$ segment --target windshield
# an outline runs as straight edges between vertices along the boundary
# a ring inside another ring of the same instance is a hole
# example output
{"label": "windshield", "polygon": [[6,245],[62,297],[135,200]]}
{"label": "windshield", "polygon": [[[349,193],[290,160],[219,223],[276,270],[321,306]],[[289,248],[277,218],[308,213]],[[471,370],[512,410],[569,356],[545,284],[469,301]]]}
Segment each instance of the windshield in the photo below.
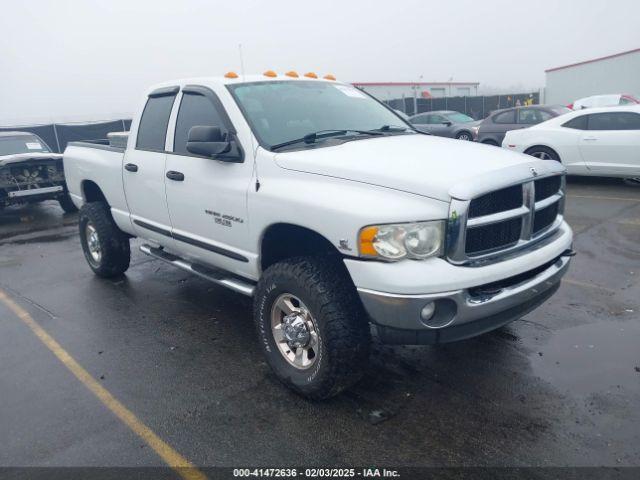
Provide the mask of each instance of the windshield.
{"label": "windshield", "polygon": [[405,122],[383,105],[354,87],[342,84],[316,81],[271,81],[232,85],[228,86],[260,143],[267,148],[297,139],[316,132],[332,130],[361,131],[379,129],[384,126],[400,127],[403,131],[411,128]]}
{"label": "windshield", "polygon": [[34,135],[17,135],[13,136],[0,136],[0,155],[9,155],[27,153],[50,153],[50,151],[46,144],[38,137]]}
{"label": "windshield", "polygon": [[452,113],[446,114],[447,117],[451,122],[456,123],[468,123],[476,121],[471,117],[467,115],[458,112],[454,112]]}

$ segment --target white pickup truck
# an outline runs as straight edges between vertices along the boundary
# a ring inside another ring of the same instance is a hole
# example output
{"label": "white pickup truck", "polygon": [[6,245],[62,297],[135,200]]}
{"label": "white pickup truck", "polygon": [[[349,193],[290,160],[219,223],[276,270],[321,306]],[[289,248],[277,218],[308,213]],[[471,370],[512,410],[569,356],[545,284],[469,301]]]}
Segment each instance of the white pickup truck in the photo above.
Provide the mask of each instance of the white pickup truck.
{"label": "white pickup truck", "polygon": [[173,81],[151,88],[145,95],[128,137],[116,134],[110,144],[70,143],[64,154],[65,173],[71,197],[80,210],[79,231],[85,257],[97,276],[119,276],[129,267],[131,237],[140,237],[142,252],[254,298],[254,315],[261,346],[277,377],[300,394],[316,399],[332,396],[356,382],[366,363],[372,331],[384,342],[395,344],[435,344],[465,339],[500,327],[536,308],[556,291],[572,257],[572,231],[563,218],[565,180],[563,165],[491,147],[420,134],[388,107],[352,86],[328,79],[267,74],[263,76],[208,78]]}

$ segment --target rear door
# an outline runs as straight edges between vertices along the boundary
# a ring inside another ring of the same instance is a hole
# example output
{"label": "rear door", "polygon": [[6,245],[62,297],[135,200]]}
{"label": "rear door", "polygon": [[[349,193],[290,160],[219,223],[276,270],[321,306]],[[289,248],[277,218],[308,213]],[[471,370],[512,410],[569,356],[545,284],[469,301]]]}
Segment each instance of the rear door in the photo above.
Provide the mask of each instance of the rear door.
{"label": "rear door", "polygon": [[183,87],[172,136],[172,150],[167,156],[165,184],[173,235],[181,255],[194,261],[219,267],[231,272],[242,272],[248,261],[243,248],[248,237],[247,204],[247,192],[252,176],[253,163],[249,158],[240,163],[228,163],[188,152],[186,146],[189,130],[195,126],[219,126],[225,135],[238,141],[234,127],[216,93],[207,87],[193,85]]}
{"label": "rear door", "polygon": [[430,127],[429,122],[430,114],[422,114],[414,117],[411,121],[412,125],[413,125],[419,130],[425,132],[430,133]]}
{"label": "rear door", "polygon": [[586,164],[593,172],[605,175],[636,176],[640,175],[640,114],[633,112],[608,112],[588,114],[588,129],[582,132],[579,143],[580,152]]}
{"label": "rear door", "polygon": [[450,126],[445,124],[445,122],[449,122],[447,118],[440,114],[431,114],[429,120],[429,130],[431,134],[441,136],[449,136],[448,134]]}
{"label": "rear door", "polygon": [[170,115],[179,87],[169,87],[156,90],[149,95],[138,125],[132,133],[135,137],[134,144],[126,150],[123,162],[123,181],[127,204],[134,227],[139,236],[156,241],[160,245],[167,246],[173,244],[170,237],[171,225],[165,191],[165,165],[166,159],[165,142]]}

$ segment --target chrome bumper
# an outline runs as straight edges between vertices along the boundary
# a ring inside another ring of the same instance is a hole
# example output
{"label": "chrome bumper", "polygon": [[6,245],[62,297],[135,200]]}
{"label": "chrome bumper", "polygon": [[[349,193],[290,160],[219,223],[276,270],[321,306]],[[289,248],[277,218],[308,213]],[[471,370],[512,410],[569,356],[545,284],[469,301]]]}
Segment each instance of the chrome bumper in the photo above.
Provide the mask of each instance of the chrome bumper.
{"label": "chrome bumper", "polygon": [[[519,283],[517,277],[512,285],[485,289],[468,289],[425,295],[406,295],[390,294],[364,289],[357,289],[365,309],[376,326],[382,341],[386,343],[403,344],[420,344],[443,343],[471,337],[492,330],[521,317],[534,309],[549,298],[559,287],[562,276],[567,272],[571,256],[565,252],[546,268]],[[435,304],[435,312],[431,318],[424,320],[421,315],[422,309],[431,302]]]}
{"label": "chrome bumper", "polygon": [[8,198],[15,198],[31,196],[62,192],[65,188],[62,186],[53,186],[51,187],[47,187],[41,188],[20,190],[12,191],[8,192]]}

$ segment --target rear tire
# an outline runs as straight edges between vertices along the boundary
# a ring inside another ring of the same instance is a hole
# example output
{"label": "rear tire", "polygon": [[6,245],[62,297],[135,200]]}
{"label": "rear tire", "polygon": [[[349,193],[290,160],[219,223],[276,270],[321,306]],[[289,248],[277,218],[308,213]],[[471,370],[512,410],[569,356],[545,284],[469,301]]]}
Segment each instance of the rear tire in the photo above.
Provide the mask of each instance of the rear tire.
{"label": "rear tire", "polygon": [[73,202],[69,194],[70,193],[65,193],[63,196],[58,198],[59,205],[63,209],[65,213],[74,213],[78,211],[78,209]]}
{"label": "rear tire", "polygon": [[109,208],[104,202],[91,202],[86,204],[80,209],[79,222],[79,228],[82,247],[85,257],[90,267],[96,275],[105,278],[111,278],[122,274],[128,269],[130,262],[130,250],[129,237],[116,226]]}
{"label": "rear tire", "polygon": [[[297,257],[277,263],[265,270],[258,284],[254,300],[254,317],[262,349],[270,366],[279,380],[300,395],[317,400],[329,398],[350,387],[360,379],[368,361],[370,338],[368,321],[355,289],[339,260],[310,257]],[[291,340],[291,331],[284,328],[289,322],[299,322],[303,331],[302,338],[307,338],[307,343],[301,342],[302,346],[296,346]],[[300,362],[296,365],[300,349]],[[284,309],[278,305],[288,305]]]}
{"label": "rear tire", "polygon": [[498,146],[498,143],[496,141],[492,140],[485,140],[480,143],[482,143],[486,145],[497,146]]}
{"label": "rear tire", "polygon": [[526,154],[533,156],[541,160],[547,160],[560,161],[558,154],[553,150],[547,147],[541,146],[536,146],[530,148],[525,151]]}

